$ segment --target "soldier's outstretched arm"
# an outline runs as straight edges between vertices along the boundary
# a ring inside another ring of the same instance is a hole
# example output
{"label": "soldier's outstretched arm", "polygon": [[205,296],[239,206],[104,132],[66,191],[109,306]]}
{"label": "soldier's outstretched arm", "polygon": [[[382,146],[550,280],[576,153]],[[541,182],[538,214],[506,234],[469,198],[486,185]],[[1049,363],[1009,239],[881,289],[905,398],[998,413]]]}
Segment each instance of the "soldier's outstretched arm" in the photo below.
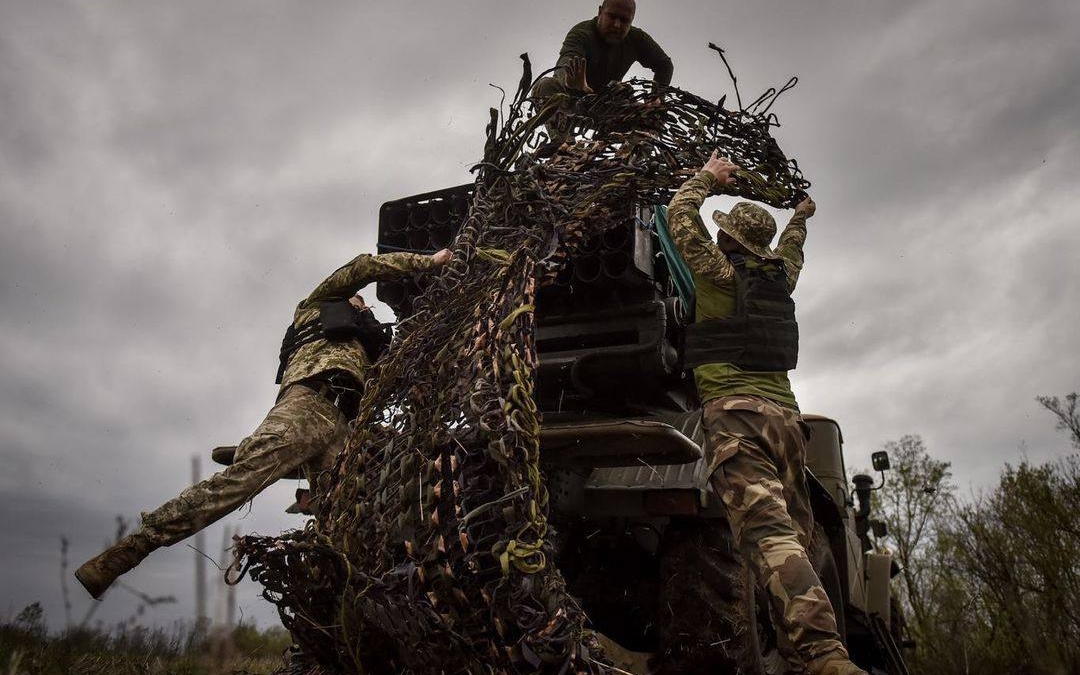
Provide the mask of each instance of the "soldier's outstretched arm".
{"label": "soldier's outstretched arm", "polygon": [[565,72],[565,83],[568,88],[581,91],[585,93],[593,93],[593,91],[587,83],[587,66],[584,57],[576,56],[570,60]]}
{"label": "soldier's outstretched arm", "polygon": [[653,79],[656,85],[667,86],[671,83],[674,68],[672,60],[654,39],[643,31],[641,53],[638,61],[647,68],[653,71]]}
{"label": "soldier's outstretched arm", "polygon": [[775,251],[784,259],[787,268],[789,283],[789,291],[795,288],[799,275],[804,264],[804,245],[807,234],[806,222],[816,212],[816,205],[810,197],[806,197],[803,201],[798,204],[788,224],[780,235]]}
{"label": "soldier's outstretched arm", "polygon": [[326,278],[301,304],[300,309],[321,303],[348,299],[363,287],[372,282],[396,280],[414,274],[434,271],[450,260],[450,250],[444,249],[434,254],[428,255],[404,252],[398,252],[379,254],[361,254]]}
{"label": "soldier's outstretched arm", "polygon": [[[588,32],[575,26],[566,35],[560,49],[560,53],[556,65],[558,69],[553,76],[564,85],[572,88],[583,89],[577,84],[585,84],[585,68],[584,63],[588,48]],[[570,78],[576,77],[576,73],[572,73],[571,69],[576,61],[580,61],[581,79],[576,82]]]}
{"label": "soldier's outstretched arm", "polygon": [[668,224],[674,243],[688,265],[696,273],[706,277],[715,283],[721,284],[731,280],[734,275],[734,269],[707,231],[698,213],[706,197],[731,181],[730,175],[738,166],[717,157],[716,151],[709,160],[695,176],[687,180],[678,190],[669,205]]}

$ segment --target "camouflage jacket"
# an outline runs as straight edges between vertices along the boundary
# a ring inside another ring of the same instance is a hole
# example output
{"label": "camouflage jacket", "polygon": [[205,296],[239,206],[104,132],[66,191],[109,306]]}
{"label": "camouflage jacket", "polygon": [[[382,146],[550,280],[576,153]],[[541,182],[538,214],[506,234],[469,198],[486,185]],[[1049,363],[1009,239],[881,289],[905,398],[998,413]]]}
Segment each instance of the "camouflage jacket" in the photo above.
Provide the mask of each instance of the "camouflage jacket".
{"label": "camouflage jacket", "polygon": [[[299,327],[318,318],[320,305],[327,302],[347,300],[368,283],[395,280],[435,268],[429,256],[404,252],[374,255],[362,254],[327,277],[307,298],[300,302],[295,311],[293,325]],[[288,361],[282,380],[282,390],[291,384],[332,371],[344,371],[353,376],[358,383],[363,383],[365,370],[370,363],[358,339],[336,342],[321,339],[301,346]]]}
{"label": "camouflage jacket", "polygon": [[[695,321],[702,321],[732,315],[735,310],[735,268],[708,232],[698,212],[705,199],[719,187],[715,176],[703,170],[682,185],[669,204],[668,219],[672,239],[690,269],[696,288]],[[743,371],[733,364],[705,364],[693,369],[702,403],[719,396],[742,394],[762,396],[797,409],[797,404],[786,372],[759,372]],[[788,274],[790,290],[794,289],[803,265],[803,246],[806,236],[806,217],[800,214],[793,216],[779,238],[775,251],[783,259]],[[748,256],[748,264],[754,264],[753,256]]]}

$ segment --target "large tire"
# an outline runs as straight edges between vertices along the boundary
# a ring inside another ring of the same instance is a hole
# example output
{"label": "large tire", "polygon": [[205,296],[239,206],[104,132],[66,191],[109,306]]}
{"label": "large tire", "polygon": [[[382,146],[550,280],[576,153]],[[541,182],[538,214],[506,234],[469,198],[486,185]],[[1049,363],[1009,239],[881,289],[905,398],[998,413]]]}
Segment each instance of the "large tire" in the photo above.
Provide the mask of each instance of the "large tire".
{"label": "large tire", "polygon": [[[787,638],[779,635],[771,620],[768,602],[758,591],[749,567],[734,546],[733,536],[727,522],[720,520],[688,519],[673,520],[664,533],[660,563],[661,585],[659,608],[659,622],[661,646],[657,675],[691,675],[722,672],[741,673],[745,675],[782,675],[792,671],[777,644]],[[816,525],[808,555],[833,606],[841,639],[846,642],[843,596],[838,567],[823,528]]]}
{"label": "large tire", "polygon": [[843,588],[838,566],[822,524],[816,523],[812,534],[810,550],[808,554],[815,571],[832,605],[837,624],[837,629],[842,643],[847,644],[846,615]]}
{"label": "large tire", "polygon": [[[804,670],[789,641],[773,620],[768,600],[759,593],[758,598],[757,626],[758,642],[762,666],[766,675],[785,675],[789,673],[802,673]],[[846,645],[846,627],[843,595],[838,566],[823,527],[817,522],[812,533],[808,557],[832,605],[841,641]],[[790,663],[784,655],[789,654],[794,663]],[[755,584],[751,591],[759,592],[759,587]]]}
{"label": "large tire", "polygon": [[759,645],[753,583],[747,567],[735,548],[730,527],[725,520],[689,519],[673,519],[665,530],[660,552],[661,585],[658,618],[660,646],[656,671],[658,675],[702,675],[720,673],[742,673],[746,675],[761,675],[765,673]]}

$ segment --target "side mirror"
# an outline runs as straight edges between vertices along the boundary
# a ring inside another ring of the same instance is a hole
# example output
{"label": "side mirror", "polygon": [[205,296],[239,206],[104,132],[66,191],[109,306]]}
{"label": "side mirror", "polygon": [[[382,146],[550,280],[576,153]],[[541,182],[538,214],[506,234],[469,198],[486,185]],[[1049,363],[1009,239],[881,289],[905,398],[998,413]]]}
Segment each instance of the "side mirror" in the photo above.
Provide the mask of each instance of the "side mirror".
{"label": "side mirror", "polygon": [[872,461],[872,465],[875,471],[882,472],[891,469],[890,460],[886,451],[878,451],[873,453],[871,457]]}
{"label": "side mirror", "polygon": [[865,518],[869,513],[870,507],[870,492],[881,489],[885,484],[884,472],[890,468],[888,453],[884,451],[877,451],[871,454],[873,469],[881,474],[881,482],[877,485],[873,486],[873,480],[869,475],[861,474],[855,476],[851,479],[855,485],[855,491],[860,503],[858,515]]}

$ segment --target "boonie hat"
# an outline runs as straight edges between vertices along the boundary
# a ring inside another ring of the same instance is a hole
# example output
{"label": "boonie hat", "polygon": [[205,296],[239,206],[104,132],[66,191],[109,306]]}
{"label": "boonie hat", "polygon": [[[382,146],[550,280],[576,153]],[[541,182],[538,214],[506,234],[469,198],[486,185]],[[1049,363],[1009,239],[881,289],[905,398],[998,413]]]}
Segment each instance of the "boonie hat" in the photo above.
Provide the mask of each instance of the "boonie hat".
{"label": "boonie hat", "polygon": [[761,207],[750,202],[738,202],[728,214],[718,210],[713,212],[712,219],[719,229],[737,242],[748,251],[762,258],[777,259],[781,257],[772,250],[770,245],[776,233],[777,229],[774,217]]}

